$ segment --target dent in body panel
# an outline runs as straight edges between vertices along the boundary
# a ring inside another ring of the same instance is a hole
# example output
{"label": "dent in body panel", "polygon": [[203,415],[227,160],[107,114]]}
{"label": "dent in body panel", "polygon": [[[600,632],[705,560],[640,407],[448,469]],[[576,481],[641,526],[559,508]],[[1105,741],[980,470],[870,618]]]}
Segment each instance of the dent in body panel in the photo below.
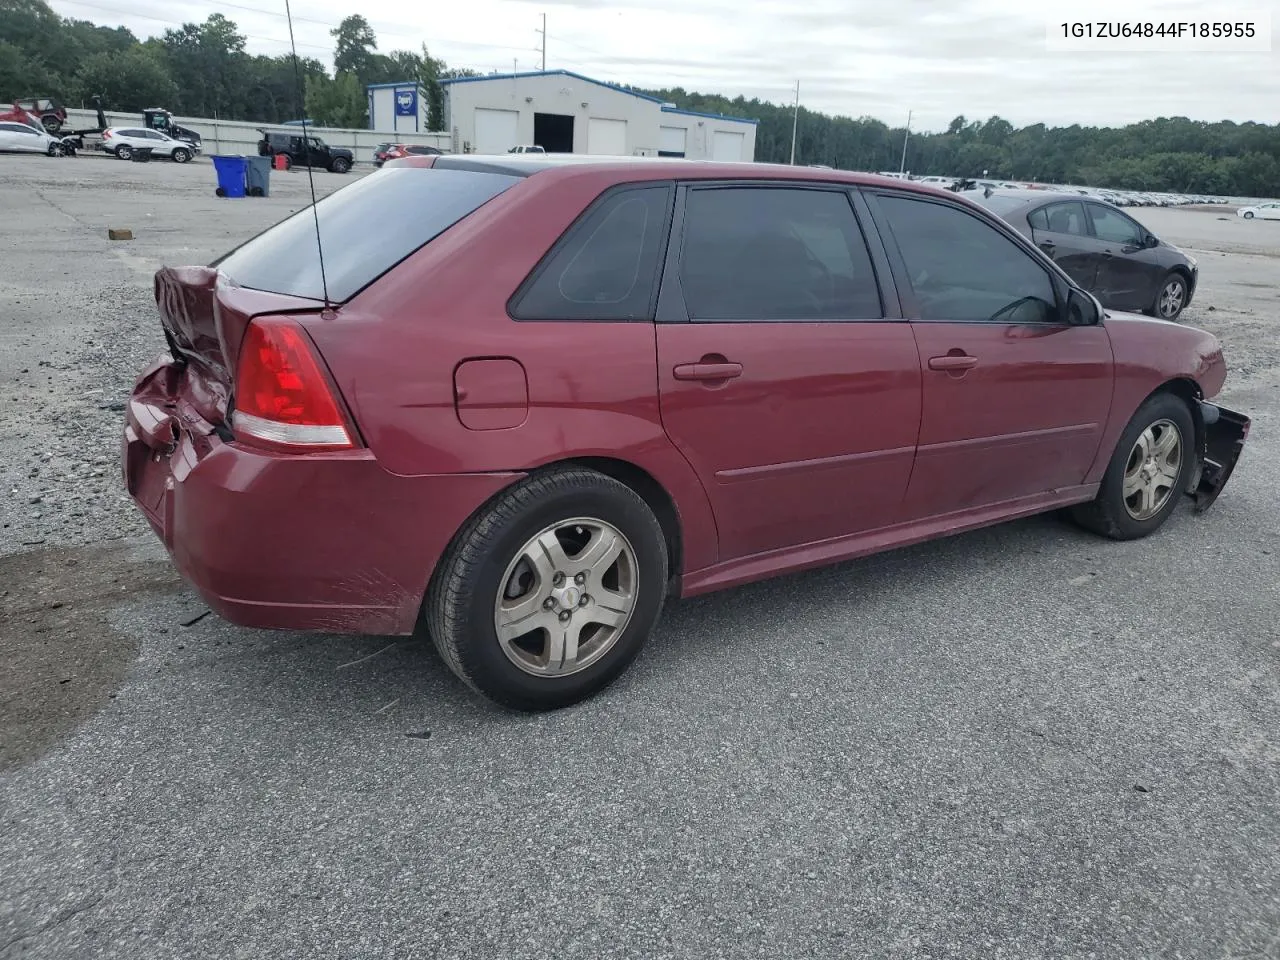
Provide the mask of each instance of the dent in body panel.
{"label": "dent in body panel", "polygon": [[1085,482],[1099,482],[1104,474],[1121,435],[1140,405],[1156,390],[1173,380],[1185,380],[1195,384],[1204,399],[1216,396],[1225,382],[1226,368],[1221,346],[1216,337],[1204,331],[1173,322],[1122,313],[1109,313],[1105,321],[1115,356],[1115,375],[1111,413],[1095,460]]}

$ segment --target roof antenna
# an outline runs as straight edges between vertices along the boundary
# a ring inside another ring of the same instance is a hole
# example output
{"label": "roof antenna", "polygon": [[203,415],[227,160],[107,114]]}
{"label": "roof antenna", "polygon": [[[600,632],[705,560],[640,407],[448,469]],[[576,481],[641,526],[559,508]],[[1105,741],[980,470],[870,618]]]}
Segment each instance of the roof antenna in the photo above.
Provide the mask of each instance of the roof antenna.
{"label": "roof antenna", "polygon": [[[303,82],[296,48],[289,0],[284,0],[286,11],[299,105],[304,145],[307,150],[308,129]],[[318,258],[324,305],[326,312],[330,306],[318,215],[316,207],[316,197],[313,168],[308,161],[307,169],[311,198],[311,207],[315,224]]]}

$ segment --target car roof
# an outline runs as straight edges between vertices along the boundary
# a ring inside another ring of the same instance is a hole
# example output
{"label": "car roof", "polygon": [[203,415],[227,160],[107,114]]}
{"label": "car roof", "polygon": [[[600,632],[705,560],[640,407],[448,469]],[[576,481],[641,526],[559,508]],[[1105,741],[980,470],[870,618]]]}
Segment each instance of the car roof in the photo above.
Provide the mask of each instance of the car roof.
{"label": "car roof", "polygon": [[[1029,206],[1037,207],[1051,203],[1071,200],[1078,201],[1091,200],[1098,203],[1100,198],[1090,195],[1073,192],[1051,191],[1007,190],[999,189],[990,191],[989,195],[1015,201],[1019,201]],[[1100,202],[1106,203],[1104,199]]]}
{"label": "car roof", "polygon": [[[625,181],[641,169],[646,173],[641,179],[656,179],[663,176],[686,179],[776,179],[883,187],[935,196],[958,197],[956,193],[937,189],[927,184],[872,174],[759,162],[731,162],[636,156],[605,157],[568,154],[445,154],[435,157],[432,166],[439,169],[469,170],[521,177],[550,173],[566,177],[579,173],[617,174],[619,181]],[[397,159],[397,164],[418,166]]]}

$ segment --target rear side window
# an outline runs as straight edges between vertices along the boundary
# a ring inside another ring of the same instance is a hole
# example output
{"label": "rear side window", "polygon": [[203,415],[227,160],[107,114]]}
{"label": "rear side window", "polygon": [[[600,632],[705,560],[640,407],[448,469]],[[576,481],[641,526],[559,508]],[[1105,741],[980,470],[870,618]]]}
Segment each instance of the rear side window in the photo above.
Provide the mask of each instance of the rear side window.
{"label": "rear side window", "polygon": [[1088,236],[1089,232],[1083,205],[1076,201],[1048,205],[1036,212],[1041,218],[1032,224],[1034,228],[1065,235]]}
{"label": "rear side window", "polygon": [[319,201],[313,211],[310,206],[262,233],[212,264],[232,281],[243,287],[319,300],[323,299],[316,226],[317,217],[329,297],[332,301],[343,302],[438,235],[523,178],[474,171],[389,168],[363,178]]}
{"label": "rear side window", "polygon": [[881,319],[884,314],[868,251],[848,197],[843,191],[747,186],[726,188],[693,189],[688,193],[681,260],[681,281],[690,319],[697,321],[781,321]]}
{"label": "rear side window", "polygon": [[647,320],[652,314],[658,268],[664,246],[672,187],[663,184],[615,191],[595,203],[552,250],[511,305],[510,314],[518,320],[588,320],[611,321]]}

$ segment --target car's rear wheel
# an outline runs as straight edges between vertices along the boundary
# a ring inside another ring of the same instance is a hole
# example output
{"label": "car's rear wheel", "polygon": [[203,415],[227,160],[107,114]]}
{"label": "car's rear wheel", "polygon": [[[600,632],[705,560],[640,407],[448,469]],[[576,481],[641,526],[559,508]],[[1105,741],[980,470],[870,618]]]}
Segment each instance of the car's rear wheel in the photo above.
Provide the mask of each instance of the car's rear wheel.
{"label": "car's rear wheel", "polygon": [[46,115],[41,118],[41,122],[46,132],[52,135],[57,135],[61,129],[63,123],[56,116],[50,115]]}
{"label": "car's rear wheel", "polygon": [[175,148],[172,153],[172,159],[175,163],[184,164],[188,162],[191,158],[191,152],[184,148]]}
{"label": "car's rear wheel", "polygon": [[645,501],[625,484],[590,470],[566,467],[531,477],[507,491],[471,520],[453,540],[433,578],[424,610],[426,625],[443,660],[465,682],[498,703],[521,710],[554,709],[580,701],[612,683],[637,656],[659,616],[666,594],[668,557],[663,530]]}
{"label": "car's rear wheel", "polygon": [[1160,528],[1176,508],[1181,494],[1187,490],[1196,460],[1195,427],[1187,402],[1173,394],[1161,392],[1148,399],[1134,415],[1118,442],[1095,499],[1072,510],[1071,515],[1081,526],[1112,539],[1127,540],[1147,536]]}
{"label": "car's rear wheel", "polygon": [[118,159],[127,161],[132,159],[133,151],[131,147],[125,143],[116,148],[115,152]]}

